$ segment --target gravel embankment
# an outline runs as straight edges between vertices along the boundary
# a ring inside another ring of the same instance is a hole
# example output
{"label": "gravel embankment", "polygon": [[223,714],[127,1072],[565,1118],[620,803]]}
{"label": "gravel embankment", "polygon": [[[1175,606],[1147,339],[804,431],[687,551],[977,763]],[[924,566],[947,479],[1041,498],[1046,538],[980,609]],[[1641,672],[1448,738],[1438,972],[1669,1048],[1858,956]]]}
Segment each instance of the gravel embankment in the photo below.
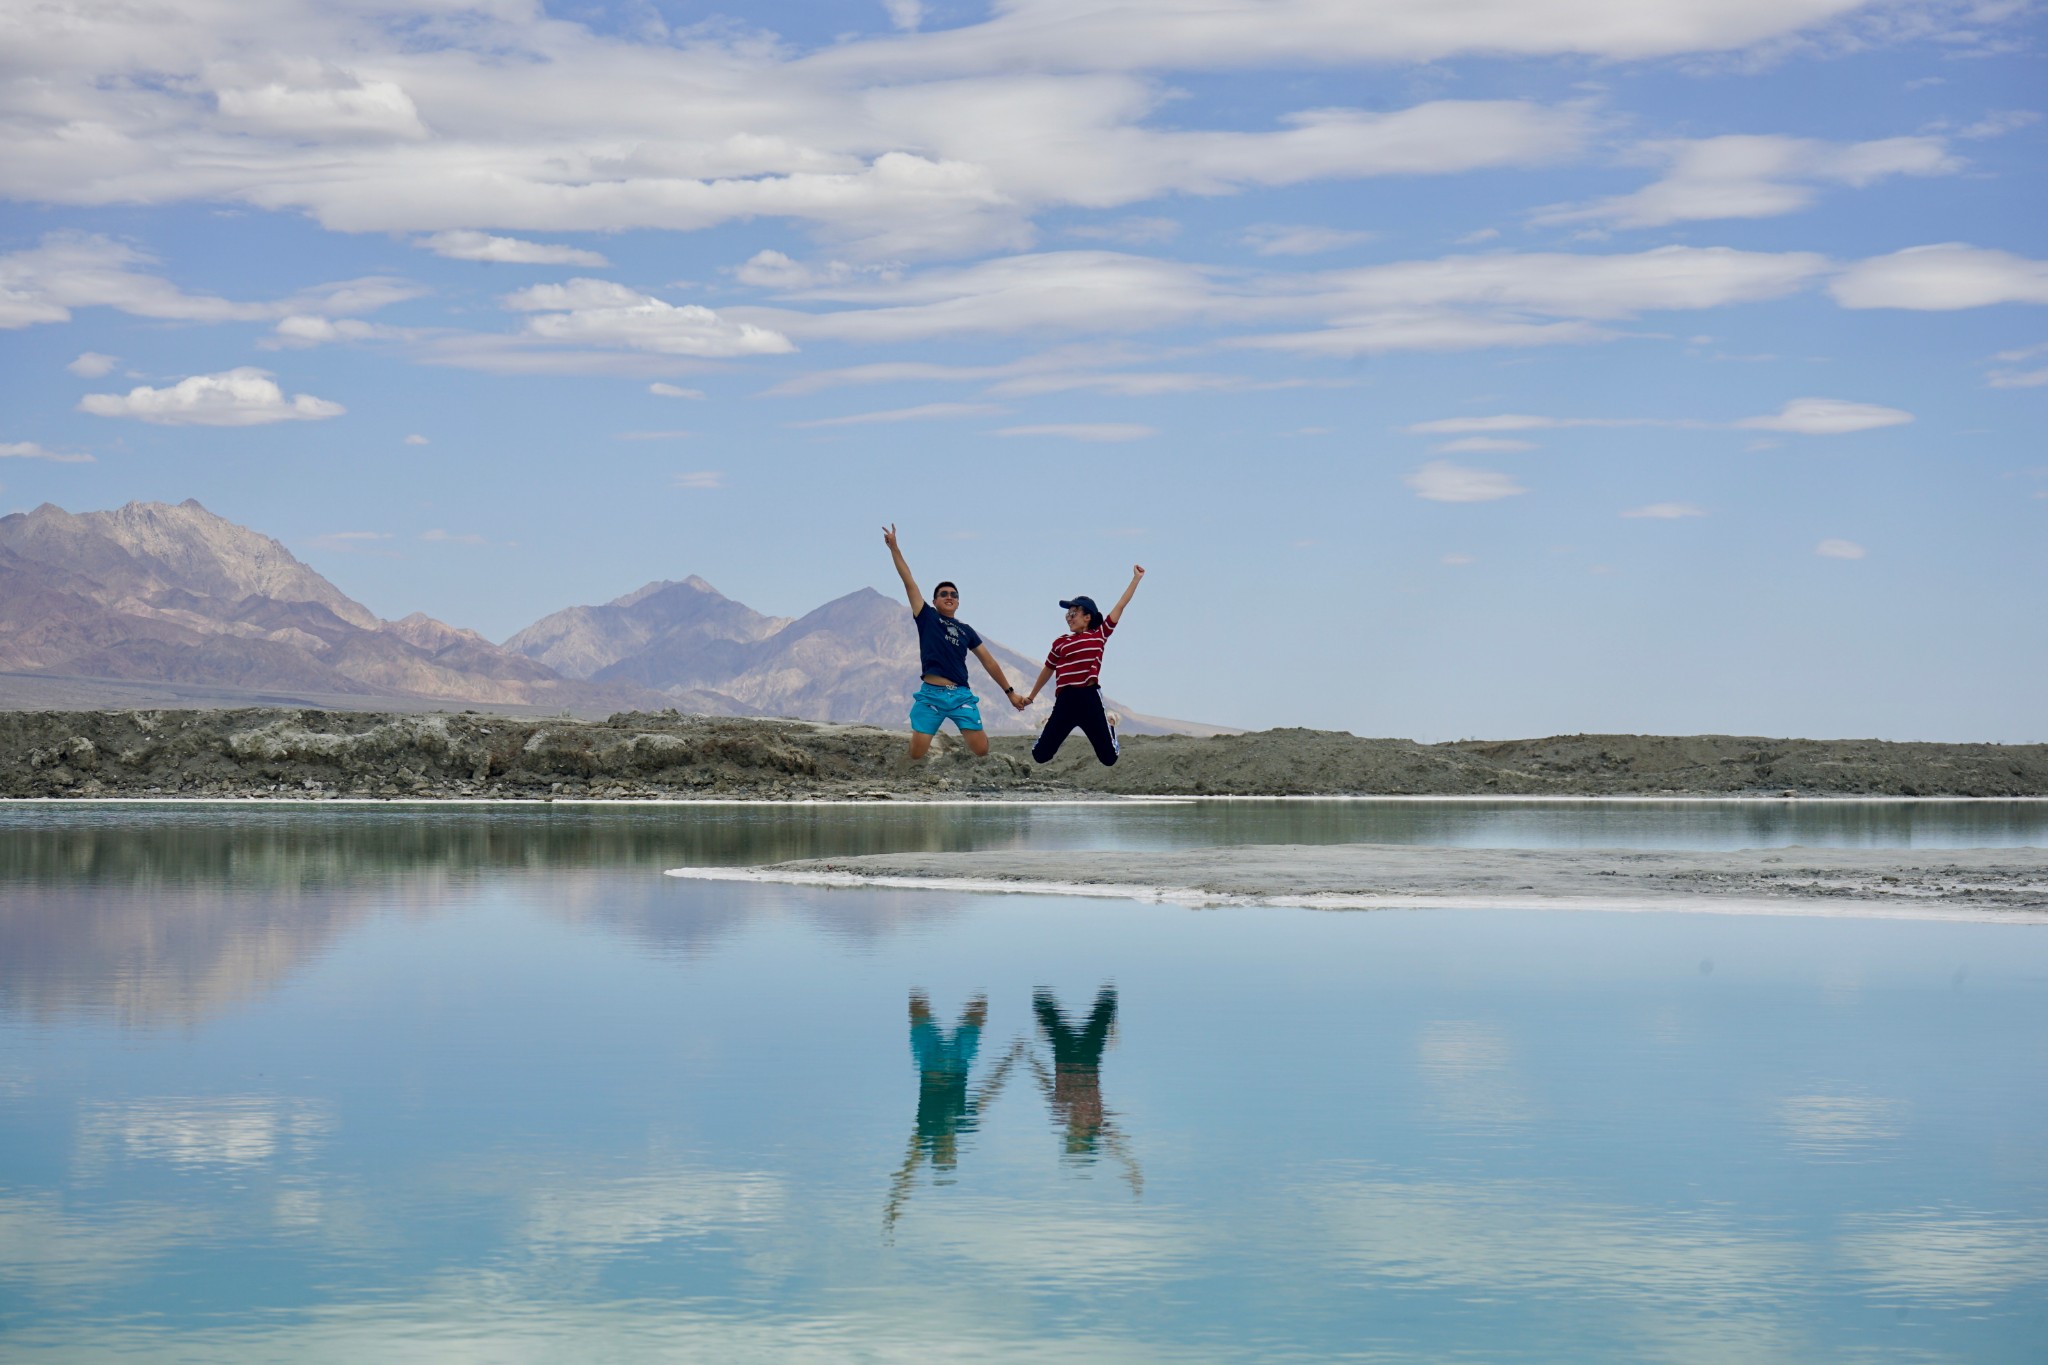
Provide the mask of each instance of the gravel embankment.
{"label": "gravel embankment", "polygon": [[1716,736],[1577,736],[1429,745],[1296,728],[1212,738],[1129,736],[1119,765],[1102,769],[1077,738],[1052,765],[1035,767],[1022,737],[997,738],[990,758],[975,761],[948,737],[923,766],[906,762],[904,732],[854,725],[631,712],[599,721],[459,713],[409,714],[252,709],[228,710],[0,713],[0,797],[705,798],[1043,798],[1101,795],[1726,795],[2011,797],[2048,795],[2048,745],[1982,745],[1795,740]]}

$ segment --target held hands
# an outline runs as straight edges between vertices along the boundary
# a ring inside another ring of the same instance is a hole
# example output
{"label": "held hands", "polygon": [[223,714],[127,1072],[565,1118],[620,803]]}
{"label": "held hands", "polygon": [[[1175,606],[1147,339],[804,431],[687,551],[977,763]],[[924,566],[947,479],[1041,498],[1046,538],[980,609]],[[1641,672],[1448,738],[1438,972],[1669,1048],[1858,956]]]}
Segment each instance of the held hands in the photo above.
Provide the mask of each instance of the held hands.
{"label": "held hands", "polygon": [[1021,711],[1028,708],[1031,703],[1031,698],[1012,689],[1009,696],[1014,708]]}

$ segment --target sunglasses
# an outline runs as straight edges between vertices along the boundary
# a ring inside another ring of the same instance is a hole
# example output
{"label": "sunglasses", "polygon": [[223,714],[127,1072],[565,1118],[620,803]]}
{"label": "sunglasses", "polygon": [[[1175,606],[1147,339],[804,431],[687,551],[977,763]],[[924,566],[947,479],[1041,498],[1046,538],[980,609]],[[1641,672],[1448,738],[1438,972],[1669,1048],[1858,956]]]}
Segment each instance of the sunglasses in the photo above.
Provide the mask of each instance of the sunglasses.
{"label": "sunglasses", "polygon": [[959,595],[957,592],[949,590],[941,590],[934,595],[938,598],[948,598],[957,599]]}

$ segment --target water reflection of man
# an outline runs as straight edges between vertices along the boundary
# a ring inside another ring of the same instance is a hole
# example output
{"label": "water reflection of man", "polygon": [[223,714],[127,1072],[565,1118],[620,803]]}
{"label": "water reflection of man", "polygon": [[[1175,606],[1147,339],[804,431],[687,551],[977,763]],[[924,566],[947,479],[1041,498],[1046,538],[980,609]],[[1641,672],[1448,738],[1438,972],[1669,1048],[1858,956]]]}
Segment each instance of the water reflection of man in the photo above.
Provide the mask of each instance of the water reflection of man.
{"label": "water reflection of man", "polygon": [[923,992],[911,991],[909,998],[910,1045],[920,1082],[916,1122],[903,1163],[892,1182],[892,1191],[885,1213],[885,1225],[893,1225],[909,1195],[918,1165],[928,1159],[937,1177],[951,1172],[958,1163],[960,1136],[975,1131],[981,1111],[998,1096],[1019,1051],[1014,1047],[989,1075],[978,1092],[970,1092],[969,1081],[987,1014],[986,996],[972,997],[950,1034],[938,1023]]}
{"label": "water reflection of man", "polygon": [[1070,1024],[1049,989],[1034,992],[1033,1011],[1054,1056],[1050,1074],[1034,1055],[1031,1062],[1056,1121],[1064,1127],[1064,1155],[1082,1163],[1092,1162],[1099,1153],[1107,1153],[1123,1167],[1126,1180],[1136,1193],[1142,1189],[1142,1174],[1100,1093],[1101,1056],[1114,1035],[1118,998],[1112,984],[1100,989],[1086,1021],[1078,1027]]}
{"label": "water reflection of man", "polygon": [[987,1012],[986,998],[978,995],[968,1002],[950,1037],[934,1017],[927,999],[914,991],[909,998],[910,1046],[921,1078],[916,1124],[916,1145],[937,1171],[950,1171],[957,1163],[958,1137],[963,1125],[972,1130],[973,1108],[967,1085]]}

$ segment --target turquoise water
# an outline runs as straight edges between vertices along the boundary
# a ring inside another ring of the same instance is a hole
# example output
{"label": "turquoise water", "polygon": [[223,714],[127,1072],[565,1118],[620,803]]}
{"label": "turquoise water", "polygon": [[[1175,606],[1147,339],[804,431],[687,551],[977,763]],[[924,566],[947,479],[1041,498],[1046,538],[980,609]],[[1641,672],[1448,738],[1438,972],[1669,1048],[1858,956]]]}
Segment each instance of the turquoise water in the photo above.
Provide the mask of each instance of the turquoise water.
{"label": "turquoise water", "polygon": [[1769,843],[2048,843],[2029,807],[1534,808],[1233,803],[1105,809],[524,810],[9,807],[0,812],[0,1354],[19,1359],[679,1359],[2039,1360],[2048,1319],[2048,926],[1486,911],[1339,913],[684,882],[657,873],[680,862],[1036,843],[1075,850],[1283,839],[1657,846]]}

